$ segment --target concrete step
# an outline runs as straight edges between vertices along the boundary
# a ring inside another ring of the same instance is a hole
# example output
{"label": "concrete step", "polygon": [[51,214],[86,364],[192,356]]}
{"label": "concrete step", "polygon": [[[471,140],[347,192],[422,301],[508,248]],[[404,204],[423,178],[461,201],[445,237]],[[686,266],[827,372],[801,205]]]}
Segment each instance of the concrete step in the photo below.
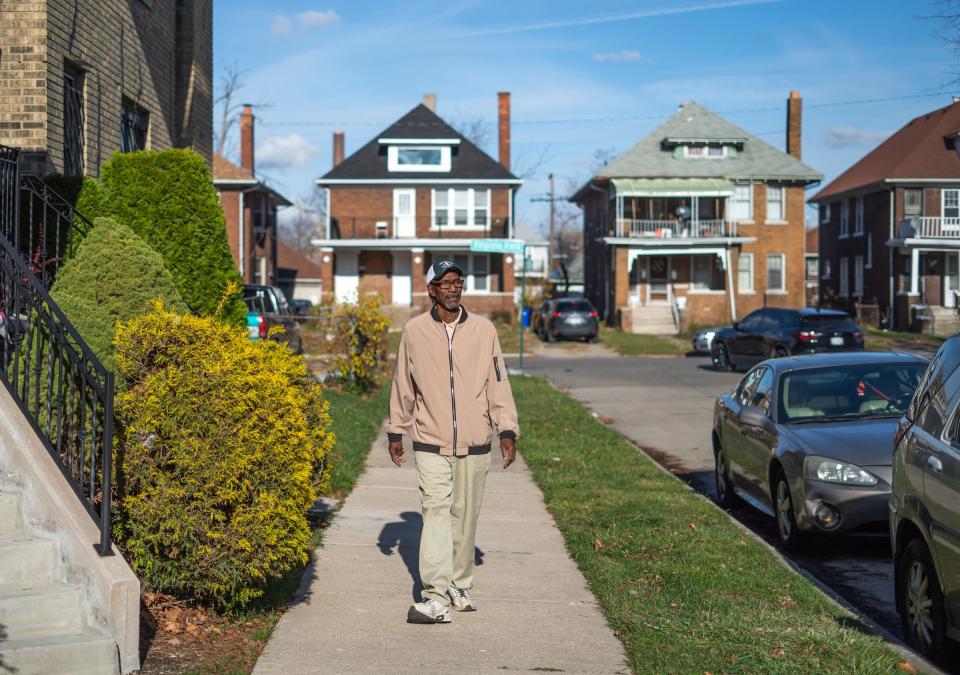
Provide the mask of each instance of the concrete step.
{"label": "concrete step", "polygon": [[655,335],[676,335],[678,331],[671,318],[670,322],[664,321],[639,321],[635,320],[632,324],[632,332],[637,333]]}
{"label": "concrete step", "polygon": [[7,640],[0,642],[0,670],[21,675],[33,675],[57,673],[70,673],[74,675],[116,675],[119,671],[119,659],[117,645],[112,639],[94,630],[87,629],[77,632]]}
{"label": "concrete step", "polygon": [[18,492],[10,491],[0,491],[0,536],[10,534],[19,530],[22,526],[21,507],[21,496]]}
{"label": "concrete step", "polygon": [[0,588],[10,588],[21,589],[47,586],[53,583],[58,554],[56,544],[52,541],[21,531],[0,536]]}
{"label": "concrete step", "polygon": [[21,639],[59,633],[78,633],[84,628],[79,590],[62,583],[55,583],[50,585],[26,589],[0,589],[0,630],[5,633],[4,640]]}

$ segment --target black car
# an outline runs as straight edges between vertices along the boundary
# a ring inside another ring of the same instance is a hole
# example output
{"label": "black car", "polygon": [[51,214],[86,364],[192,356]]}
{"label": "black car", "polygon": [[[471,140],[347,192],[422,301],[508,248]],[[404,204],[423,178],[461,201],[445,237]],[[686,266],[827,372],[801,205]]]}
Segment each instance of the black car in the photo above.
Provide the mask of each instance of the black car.
{"label": "black car", "polygon": [[598,313],[589,300],[583,299],[560,298],[552,300],[547,312],[543,317],[543,322],[541,330],[541,337],[549,342],[554,342],[560,338],[576,338],[594,342],[598,341],[599,324]]}
{"label": "black car", "polygon": [[779,308],[764,308],[753,312],[732,326],[718,330],[712,342],[711,355],[715,369],[729,371],[740,365],[752,365],[768,358],[776,358],[799,354],[807,354],[840,351],[863,351],[864,334],[847,313],[837,310],[810,308],[791,309]]}
{"label": "black car", "polygon": [[284,329],[283,333],[277,336],[276,340],[286,344],[297,354],[302,353],[302,342],[298,318],[291,310],[282,291],[275,286],[247,284],[244,288],[244,299],[249,311],[256,312],[262,315],[266,321],[268,330],[275,325],[281,325]]}

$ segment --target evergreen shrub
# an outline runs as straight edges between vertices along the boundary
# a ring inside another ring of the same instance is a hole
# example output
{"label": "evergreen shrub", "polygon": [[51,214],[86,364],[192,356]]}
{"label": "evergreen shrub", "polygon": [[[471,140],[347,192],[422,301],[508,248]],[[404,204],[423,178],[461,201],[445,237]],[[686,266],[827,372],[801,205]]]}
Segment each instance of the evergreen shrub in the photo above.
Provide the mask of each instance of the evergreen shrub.
{"label": "evergreen shrub", "polygon": [[261,596],[270,582],[308,561],[309,529],[306,513],[327,480],[325,462],[333,444],[328,407],[302,359],[270,339],[250,342],[244,330],[218,320],[178,314],[157,304],[154,312],[118,326],[116,337],[118,372],[127,387],[117,400],[120,428],[115,457],[117,495],[114,534],[131,565],[148,589],[203,600],[224,609],[238,608]]}
{"label": "evergreen shrub", "polygon": [[234,265],[228,243],[224,216],[209,169],[201,156],[189,149],[172,149],[161,152],[116,153],[102,168],[101,186],[102,192],[101,202],[104,213],[129,226],[161,255],[184,301],[193,312],[201,316],[213,316],[225,291],[232,282],[239,288],[224,307],[222,319],[241,326],[247,314],[240,291],[241,278]]}
{"label": "evergreen shrub", "polygon": [[129,228],[105,217],[94,220],[94,227],[81,242],[73,258],[67,261],[59,271],[51,291],[51,296],[100,360],[109,369],[114,370],[113,343],[116,324],[150,312],[156,299],[161,299],[167,307],[178,312],[188,311],[159,255]]}

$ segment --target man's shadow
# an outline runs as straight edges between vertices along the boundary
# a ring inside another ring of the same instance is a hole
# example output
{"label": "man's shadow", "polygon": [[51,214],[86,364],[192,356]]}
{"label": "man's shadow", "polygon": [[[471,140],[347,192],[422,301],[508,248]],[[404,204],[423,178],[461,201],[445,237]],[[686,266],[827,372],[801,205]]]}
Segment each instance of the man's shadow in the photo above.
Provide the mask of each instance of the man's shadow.
{"label": "man's shadow", "polygon": [[[414,601],[418,603],[421,599],[422,583],[418,572],[419,545],[422,528],[422,514],[407,511],[400,514],[402,520],[388,523],[383,528],[378,538],[378,547],[383,554],[389,556],[394,554],[394,548],[398,551],[410,575],[413,582],[411,594]],[[475,548],[475,566],[483,565],[484,554],[479,548]]]}

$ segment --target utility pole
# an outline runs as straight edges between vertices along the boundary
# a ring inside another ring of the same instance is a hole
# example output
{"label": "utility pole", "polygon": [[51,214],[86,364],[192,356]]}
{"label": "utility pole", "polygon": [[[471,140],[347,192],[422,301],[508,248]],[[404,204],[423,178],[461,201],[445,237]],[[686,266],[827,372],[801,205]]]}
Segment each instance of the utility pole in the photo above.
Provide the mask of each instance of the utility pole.
{"label": "utility pole", "polygon": [[555,239],[555,203],[558,199],[555,194],[555,183],[554,176],[551,172],[548,176],[549,182],[549,192],[548,196],[531,198],[531,202],[549,202],[549,222],[547,278],[549,283],[554,259],[554,253],[556,244]]}

